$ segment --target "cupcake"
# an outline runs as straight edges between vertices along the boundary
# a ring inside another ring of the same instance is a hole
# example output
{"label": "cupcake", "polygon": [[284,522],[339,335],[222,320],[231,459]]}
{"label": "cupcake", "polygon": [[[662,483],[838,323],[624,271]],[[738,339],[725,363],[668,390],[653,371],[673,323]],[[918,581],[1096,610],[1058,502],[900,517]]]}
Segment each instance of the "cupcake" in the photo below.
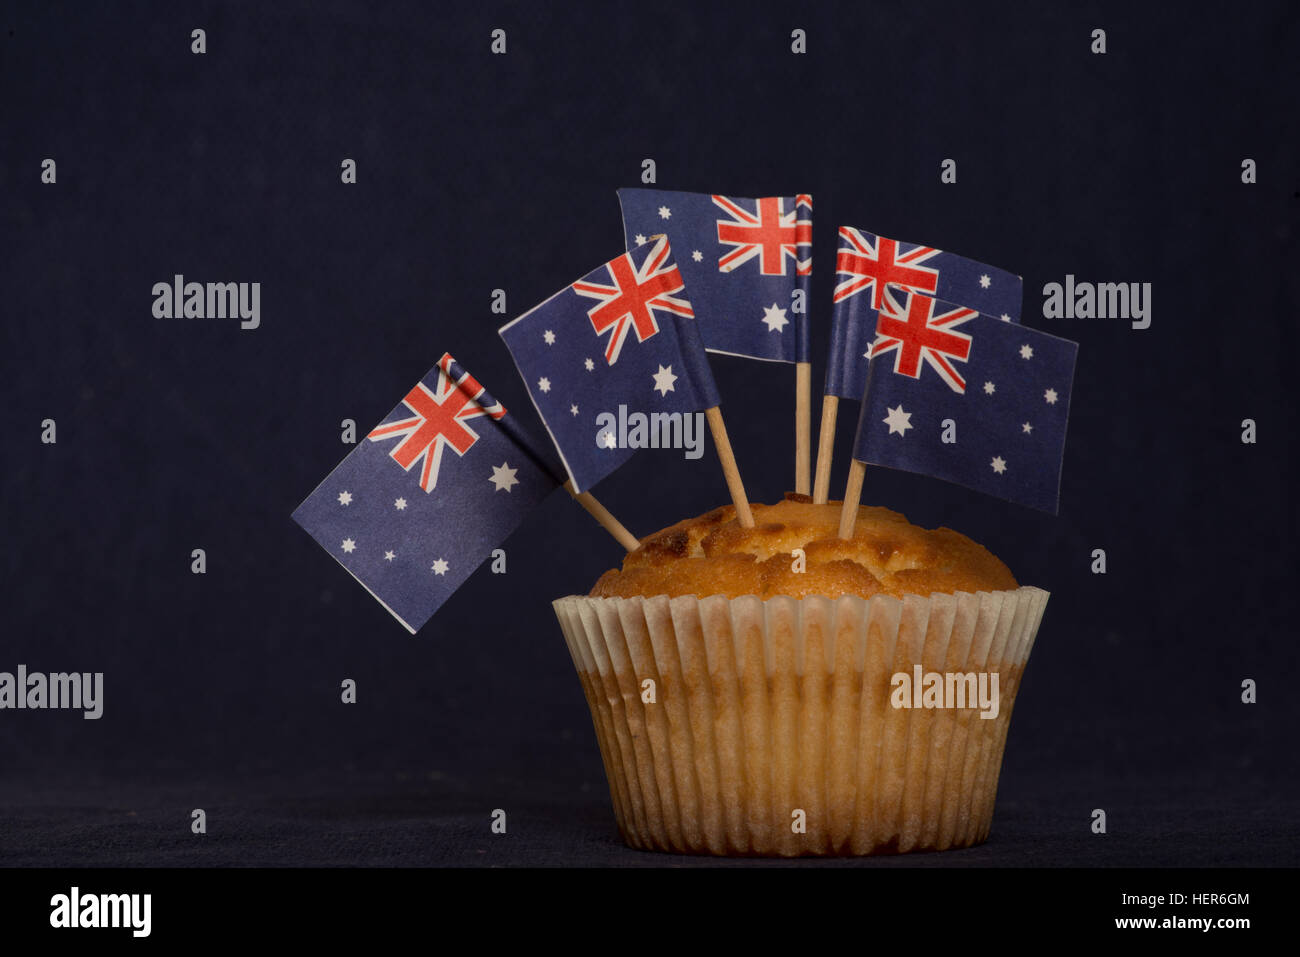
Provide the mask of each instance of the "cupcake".
{"label": "cupcake", "polygon": [[1000,766],[1014,699],[1048,596],[1040,589],[1018,585],[1008,568],[984,547],[950,529],[925,530],[889,509],[861,506],[853,538],[837,538],[841,504],[814,505],[806,496],[788,495],[780,504],[753,506],[755,528],[742,528],[729,505],[650,534],[619,568],[604,573],[587,596],[569,596],[553,603],[590,708],[620,833],[635,848],[720,855],[859,855],[959,848],[983,842],[989,832]]}

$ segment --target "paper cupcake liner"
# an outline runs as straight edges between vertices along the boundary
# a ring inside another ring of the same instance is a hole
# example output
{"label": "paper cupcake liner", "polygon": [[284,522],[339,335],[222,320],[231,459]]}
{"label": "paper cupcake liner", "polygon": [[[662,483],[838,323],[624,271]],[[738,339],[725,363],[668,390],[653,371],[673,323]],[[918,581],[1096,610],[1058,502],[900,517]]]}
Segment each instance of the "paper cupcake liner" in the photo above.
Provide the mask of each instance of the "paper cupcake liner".
{"label": "paper cupcake liner", "polygon": [[[721,855],[853,855],[962,847],[984,841],[989,831],[1002,755],[1016,692],[1049,596],[1042,589],[1023,587],[1009,591],[870,598],[709,597],[563,598],[553,603],[589,704],[620,832],[631,847]],[[998,673],[998,714],[981,719],[979,708],[903,708],[890,703],[897,672],[913,676],[918,663],[924,673]]]}

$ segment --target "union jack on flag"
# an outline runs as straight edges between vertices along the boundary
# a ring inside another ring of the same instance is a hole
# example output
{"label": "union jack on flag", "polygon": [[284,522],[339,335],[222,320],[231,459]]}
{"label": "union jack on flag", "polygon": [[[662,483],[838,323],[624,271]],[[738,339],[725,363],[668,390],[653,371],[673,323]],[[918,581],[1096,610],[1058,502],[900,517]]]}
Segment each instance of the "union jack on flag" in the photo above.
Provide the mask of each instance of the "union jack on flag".
{"label": "union jack on flag", "polygon": [[700,336],[707,351],[770,361],[805,362],[809,359],[808,297],[811,271],[812,197],[807,194],[749,199],[715,194],[636,188],[619,190],[627,250],[635,250],[661,235],[667,236],[698,323]]}
{"label": "union jack on flag", "polygon": [[[853,227],[840,227],[836,266],[838,281],[833,294],[831,338],[825,393],[848,399],[860,399],[866,384],[868,360],[877,354],[873,341],[877,333],[877,317],[887,301],[886,286],[893,285],[903,292],[927,295],[1009,323],[1019,322],[1023,281],[1018,275],[929,246],[899,241]],[[957,380],[944,374],[951,385]]]}
{"label": "union jack on flag", "polygon": [[953,360],[964,362],[970,357],[971,337],[967,334],[953,329],[978,315],[976,310],[951,305],[922,295],[909,295],[902,305],[895,297],[902,289],[895,287],[883,297],[877,320],[877,336],[870,349],[870,358],[875,359],[891,351],[894,355],[894,372],[916,379],[920,377],[923,361],[933,367],[954,392],[965,392],[966,382],[953,365]]}
{"label": "union jack on flag", "polygon": [[[415,632],[561,481],[562,469],[551,452],[528,437],[494,398],[447,353],[368,436],[358,444],[293,513],[293,518],[411,632]],[[448,446],[461,458],[441,462]],[[440,464],[448,466],[440,479]]]}
{"label": "union jack on flag", "polygon": [[368,440],[375,442],[396,438],[402,439],[388,453],[406,471],[422,463],[418,485],[427,493],[436,487],[443,452],[448,446],[459,456],[463,456],[477,441],[479,435],[465,422],[482,415],[497,421],[506,415],[506,409],[497,401],[467,372],[460,368],[447,353],[438,362],[436,385],[431,389],[422,382],[416,384],[401,401],[414,414],[380,425],[369,433]]}
{"label": "union jack on flag", "polygon": [[[785,197],[766,197],[755,200],[740,200],[714,194],[711,201],[727,214],[728,218],[717,220],[717,236],[719,243],[734,247],[719,259],[718,267],[721,272],[730,272],[751,259],[758,257],[760,274],[767,276],[786,276],[787,257],[795,264],[796,275],[811,275],[811,245],[812,241],[811,196],[806,194],[796,196],[791,210],[785,211]],[[804,247],[805,258],[800,258],[800,247]],[[752,203],[755,208],[752,213],[746,206]],[[800,218],[806,208],[808,218]]]}
{"label": "union jack on flag", "polygon": [[630,328],[635,330],[638,342],[644,342],[660,331],[654,311],[661,310],[686,318],[694,318],[690,302],[673,294],[683,291],[684,285],[677,267],[671,261],[667,238],[661,235],[639,267],[628,254],[615,259],[604,267],[613,285],[583,279],[573,283],[574,292],[599,301],[587,313],[597,336],[612,332],[605,349],[605,359],[610,366],[616,362]]}
{"label": "union jack on flag", "polygon": [[875,237],[850,227],[840,227],[839,236],[844,245],[838,250],[836,263],[837,275],[846,277],[836,286],[832,301],[837,303],[850,296],[866,290],[872,291],[872,308],[880,310],[887,283],[893,283],[912,291],[935,294],[939,271],[923,264],[941,251],[932,247],[915,246],[900,255],[898,241],[884,237]]}
{"label": "union jack on flag", "polygon": [[[892,285],[883,300],[852,455],[857,461],[933,476],[1008,500],[1055,513],[1058,507],[1060,478],[1077,345],[1017,323],[1008,322]],[[936,376],[921,371],[925,363],[937,370],[949,388],[941,387]],[[876,360],[892,351],[895,363]],[[964,379],[951,363],[961,360]]]}
{"label": "union jack on flag", "polygon": [[[620,443],[610,425],[614,418],[632,414],[680,417],[718,405],[718,397],[692,308],[693,303],[680,296],[682,283],[666,236],[636,246],[569,285],[499,329],[577,493],[588,490],[635,454],[636,445]],[[593,297],[601,301],[595,308],[587,305]],[[636,330],[637,342],[631,342],[630,331]]]}

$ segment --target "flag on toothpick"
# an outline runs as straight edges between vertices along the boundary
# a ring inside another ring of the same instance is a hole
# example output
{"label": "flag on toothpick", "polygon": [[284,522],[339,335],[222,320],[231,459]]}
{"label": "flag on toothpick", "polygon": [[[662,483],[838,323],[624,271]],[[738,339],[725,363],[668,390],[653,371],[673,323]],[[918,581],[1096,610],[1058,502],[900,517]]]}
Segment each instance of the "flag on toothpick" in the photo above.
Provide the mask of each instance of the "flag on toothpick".
{"label": "flag on toothpick", "polygon": [[1009,272],[931,247],[893,240],[854,227],[840,227],[836,266],[837,282],[833,296],[831,340],[825,394],[855,400],[862,397],[867,377],[867,351],[875,335],[877,312],[881,306],[888,283],[1012,323],[1019,322],[1022,297],[1022,279]]}
{"label": "flag on toothpick", "polygon": [[660,233],[668,237],[695,313],[704,347],[709,351],[759,359],[788,362],[808,362],[809,342],[807,302],[811,272],[812,198],[808,195],[751,199],[699,193],[636,188],[618,190],[628,250],[634,249]]}
{"label": "flag on toothpick", "polygon": [[882,294],[853,456],[856,461],[926,474],[1025,505],[1057,513],[1059,483],[1077,347],[1076,343],[891,285]]}
{"label": "flag on toothpick", "polygon": [[500,329],[501,335],[556,446],[575,489],[584,492],[626,462],[636,449],[625,441],[626,424],[633,415],[674,414],[680,428],[694,427],[685,414],[717,407],[718,396],[681,275],[673,261],[668,240],[662,237],[630,250],[563,289]]}
{"label": "flag on toothpick", "polygon": [[410,631],[414,633],[562,480],[553,454],[521,433],[502,405],[446,353],[439,362],[294,511],[293,518]]}
{"label": "flag on toothpick", "polygon": [[[621,189],[618,194],[622,208],[627,247],[631,249],[662,233],[669,238],[696,314],[704,347],[711,352],[796,364],[795,429],[795,490],[803,495],[810,491],[811,461],[811,369],[809,351],[808,294],[812,264],[812,199],[809,194],[751,199],[710,194],[643,189]],[[729,447],[719,418],[710,416],[742,525],[748,525],[749,512],[734,463],[728,464]]]}

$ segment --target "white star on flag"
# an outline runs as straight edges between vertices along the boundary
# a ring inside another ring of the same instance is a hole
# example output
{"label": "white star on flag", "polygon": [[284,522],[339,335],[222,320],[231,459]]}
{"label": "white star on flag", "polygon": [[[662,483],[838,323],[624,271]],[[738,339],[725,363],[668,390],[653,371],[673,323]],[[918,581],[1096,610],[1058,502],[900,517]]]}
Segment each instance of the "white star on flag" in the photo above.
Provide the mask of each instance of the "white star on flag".
{"label": "white star on flag", "polygon": [[983,390],[986,394],[991,395],[995,393],[996,387],[992,381],[986,381],[983,386]]}
{"label": "white star on flag", "polygon": [[789,321],[786,317],[786,309],[778,307],[775,301],[771,307],[764,307],[764,317],[760,320],[767,325],[769,331],[781,332]]}
{"label": "white star on flag", "polygon": [[431,570],[437,575],[444,576],[449,569],[449,563],[443,559],[441,557],[435,561],[431,567]]}
{"label": "white star on flag", "polygon": [[666,206],[661,206],[658,211],[660,218],[666,220],[670,218],[671,214],[670,209]]}
{"label": "white star on flag", "polygon": [[603,447],[609,449],[617,448],[616,439],[613,433],[607,431],[602,433]]}
{"label": "white star on flag", "polygon": [[348,491],[342,491],[338,497],[338,501],[340,504],[345,506],[350,504],[352,500],[352,494]]}
{"label": "white star on flag", "polygon": [[1056,404],[1058,397],[1057,392],[1053,389],[1047,389],[1044,394],[1044,399],[1049,404]]}
{"label": "white star on flag", "polygon": [[352,553],[355,549],[355,541],[349,538],[343,540],[342,545],[342,550],[346,553]]}
{"label": "white star on flag", "polygon": [[1004,322],[1011,322],[1011,318],[1009,314],[1003,313],[999,318]]}
{"label": "white star on flag", "polygon": [[697,262],[701,262],[703,258],[703,253],[699,250],[695,250],[691,253],[693,261]]}
{"label": "white star on flag", "polygon": [[577,404],[571,404],[570,411],[571,415],[576,416],[579,414],[579,408]]}
{"label": "white star on flag", "polygon": [[990,277],[986,274],[982,274],[979,280],[980,287],[985,289],[989,288],[991,282]]}
{"label": "white star on flag", "polygon": [[589,372],[594,370],[594,361],[589,357],[584,360],[584,368]]}
{"label": "white star on flag", "polygon": [[646,237],[642,234],[637,234],[634,238],[634,243],[639,246],[644,244],[646,241]]}
{"label": "white star on flag", "polygon": [[394,501],[394,505],[395,509],[400,510],[404,510],[407,505],[405,498],[399,497]]}
{"label": "white star on flag", "polygon": [[1001,475],[1006,471],[1006,462],[999,456],[995,456],[991,462],[991,467],[995,473]]}
{"label": "white star on flag", "polygon": [[901,402],[897,408],[889,408],[887,417],[881,421],[889,426],[889,434],[897,434],[904,437],[906,430],[913,427],[910,423],[911,413],[904,411]]}
{"label": "white star on flag", "polygon": [[545,393],[550,391],[551,385],[549,378],[545,377],[541,377],[538,382],[538,388]]}
{"label": "white star on flag", "polygon": [[1026,434],[1032,433],[1033,426],[1030,423],[1026,422],[1022,424],[1022,431]]}
{"label": "white star on flag", "polygon": [[1021,346],[1019,352],[1020,356],[1026,360],[1031,359],[1034,353],[1032,347],[1027,344]]}
{"label": "white star on flag", "polygon": [[554,332],[548,329],[544,332],[543,336],[544,342],[548,345],[553,345],[556,340]]}
{"label": "white star on flag", "polygon": [[671,391],[675,391],[674,383],[678,377],[672,373],[672,368],[670,364],[667,368],[659,364],[659,371],[653,377],[655,384],[653,388],[664,396]]}
{"label": "white star on flag", "polygon": [[390,550],[384,552],[384,557],[386,561],[393,561],[395,557],[395,553]]}
{"label": "white star on flag", "polygon": [[516,476],[518,469],[508,467],[508,462],[503,462],[500,467],[493,466],[493,473],[489,480],[497,491],[503,490],[509,493],[513,485],[520,483]]}

